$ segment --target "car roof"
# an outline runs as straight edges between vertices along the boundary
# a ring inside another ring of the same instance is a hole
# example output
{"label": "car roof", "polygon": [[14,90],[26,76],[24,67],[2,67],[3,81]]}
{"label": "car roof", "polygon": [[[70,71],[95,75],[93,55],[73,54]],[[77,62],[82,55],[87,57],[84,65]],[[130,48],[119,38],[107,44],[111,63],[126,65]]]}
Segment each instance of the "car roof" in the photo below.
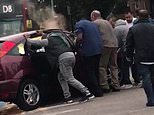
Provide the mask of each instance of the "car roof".
{"label": "car roof", "polygon": [[24,37],[23,35],[26,34],[33,34],[37,32],[35,31],[28,31],[30,32],[25,32],[17,34],[7,36],[3,37],[0,37],[0,41],[12,41],[17,43],[25,38]]}
{"label": "car roof", "polygon": [[[17,43],[25,38],[24,37],[24,36],[22,35],[27,34],[33,35],[37,33],[37,30],[35,30],[33,31],[24,32],[17,34],[11,35],[3,37],[0,37],[0,42],[8,41],[12,41],[16,43]],[[64,32],[65,33],[63,30],[59,29],[47,29],[42,31],[45,33],[56,32]]]}

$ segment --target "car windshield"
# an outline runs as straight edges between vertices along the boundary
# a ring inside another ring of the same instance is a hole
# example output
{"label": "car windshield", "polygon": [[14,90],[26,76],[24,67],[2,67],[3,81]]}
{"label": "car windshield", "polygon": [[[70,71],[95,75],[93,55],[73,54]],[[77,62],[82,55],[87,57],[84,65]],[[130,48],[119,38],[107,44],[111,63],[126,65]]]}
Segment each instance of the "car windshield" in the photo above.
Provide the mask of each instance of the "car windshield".
{"label": "car windshield", "polygon": [[19,33],[21,29],[21,20],[0,20],[0,37],[14,34]]}

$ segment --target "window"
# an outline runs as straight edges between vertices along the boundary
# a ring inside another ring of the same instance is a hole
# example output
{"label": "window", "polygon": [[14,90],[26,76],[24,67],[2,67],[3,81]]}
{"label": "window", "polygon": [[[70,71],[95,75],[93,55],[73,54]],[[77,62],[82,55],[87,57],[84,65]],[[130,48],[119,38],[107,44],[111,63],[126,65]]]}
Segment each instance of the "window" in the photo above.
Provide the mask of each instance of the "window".
{"label": "window", "polygon": [[9,55],[20,56],[25,54],[24,44],[25,45],[22,41],[22,43],[20,43],[13,48],[8,54]]}
{"label": "window", "polygon": [[1,20],[0,23],[0,33],[1,31],[0,36],[5,36],[14,34],[19,33],[20,33],[21,29],[21,20]]}

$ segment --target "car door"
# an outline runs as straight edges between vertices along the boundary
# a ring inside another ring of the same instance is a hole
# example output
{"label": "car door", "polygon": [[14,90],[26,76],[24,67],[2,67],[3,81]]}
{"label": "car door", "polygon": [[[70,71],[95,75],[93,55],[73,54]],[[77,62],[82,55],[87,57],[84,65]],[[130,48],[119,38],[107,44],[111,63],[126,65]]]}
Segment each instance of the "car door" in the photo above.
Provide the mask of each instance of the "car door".
{"label": "car door", "polygon": [[25,40],[22,41],[15,45],[15,47],[4,56],[1,60],[1,62],[3,70],[5,77],[5,79],[11,81],[9,80],[13,80],[14,82],[14,80],[19,78],[23,76],[27,70],[28,71],[31,68],[32,64],[31,66],[31,61],[28,55],[26,54],[25,49]]}

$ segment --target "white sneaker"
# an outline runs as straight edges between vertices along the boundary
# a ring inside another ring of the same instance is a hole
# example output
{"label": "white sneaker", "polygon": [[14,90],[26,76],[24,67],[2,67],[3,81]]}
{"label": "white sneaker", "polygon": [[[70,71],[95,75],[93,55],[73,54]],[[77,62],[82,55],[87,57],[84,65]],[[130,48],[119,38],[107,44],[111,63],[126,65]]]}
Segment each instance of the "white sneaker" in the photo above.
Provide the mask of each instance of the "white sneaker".
{"label": "white sneaker", "polygon": [[123,85],[122,84],[121,89],[129,89],[133,87],[133,85],[131,84],[125,84],[127,85]]}
{"label": "white sneaker", "polygon": [[125,89],[125,85],[123,85],[119,88],[124,89]]}
{"label": "white sneaker", "polygon": [[133,85],[132,84],[128,84],[124,87],[127,89],[129,89],[133,87]]}

